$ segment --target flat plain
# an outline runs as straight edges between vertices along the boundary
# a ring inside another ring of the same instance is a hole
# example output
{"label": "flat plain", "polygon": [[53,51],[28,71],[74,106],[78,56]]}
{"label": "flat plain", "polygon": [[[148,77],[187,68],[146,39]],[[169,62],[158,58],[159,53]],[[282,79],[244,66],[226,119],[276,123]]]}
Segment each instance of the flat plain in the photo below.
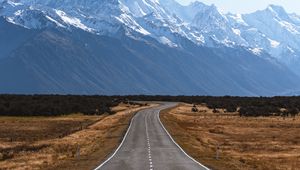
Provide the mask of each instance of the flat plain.
{"label": "flat plain", "polygon": [[136,111],[150,106],[141,106],[135,105],[121,104],[111,109],[116,113],[112,115],[106,114],[98,116],[89,116],[80,114],[76,114],[64,116],[50,117],[0,117],[0,169],[87,169],[92,169],[101,163],[119,144],[129,124],[130,120]]}
{"label": "flat plain", "polygon": [[284,118],[276,116],[266,117],[240,117],[238,113],[226,113],[223,109],[218,109],[219,113],[213,113],[213,110],[208,108],[204,105],[197,105],[199,112],[191,112],[192,105],[188,104],[180,104],[178,107],[164,111],[161,115],[162,120],[168,130],[179,145],[198,161],[211,168],[217,170],[235,169],[252,170],[252,169],[261,170],[271,169],[274,170],[294,170],[299,169],[300,165],[300,117],[292,118]]}

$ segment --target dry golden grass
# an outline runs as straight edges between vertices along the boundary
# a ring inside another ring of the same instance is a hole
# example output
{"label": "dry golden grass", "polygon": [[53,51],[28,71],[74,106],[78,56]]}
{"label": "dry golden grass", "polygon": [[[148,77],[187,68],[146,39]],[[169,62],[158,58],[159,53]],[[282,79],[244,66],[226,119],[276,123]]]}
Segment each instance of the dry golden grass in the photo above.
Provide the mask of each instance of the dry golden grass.
{"label": "dry golden grass", "polygon": [[[182,104],[179,107],[163,112],[161,116],[163,122],[177,142],[193,157],[202,163],[213,169],[222,170],[232,169],[278,170],[295,170],[300,169],[300,117],[297,117],[295,121],[291,118],[284,119],[279,117],[271,117],[247,118],[239,117],[237,113],[228,114],[221,110],[219,114],[214,113],[204,105],[198,106],[200,112],[196,113],[191,112],[192,105]],[[217,151],[219,149],[219,159],[216,159]]]}
{"label": "dry golden grass", "polygon": [[107,157],[119,144],[129,124],[131,118],[135,111],[148,107],[130,106],[122,104],[112,109],[118,112],[114,115],[86,116],[78,114],[74,115],[49,118],[41,117],[31,117],[27,118],[19,117],[0,117],[0,169],[92,169]]}

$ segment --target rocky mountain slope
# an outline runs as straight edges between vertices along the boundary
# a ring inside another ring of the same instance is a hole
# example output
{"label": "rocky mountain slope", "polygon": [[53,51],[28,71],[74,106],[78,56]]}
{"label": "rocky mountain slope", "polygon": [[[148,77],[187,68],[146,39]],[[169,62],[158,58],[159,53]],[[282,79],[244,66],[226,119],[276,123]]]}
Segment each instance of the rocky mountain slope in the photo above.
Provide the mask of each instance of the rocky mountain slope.
{"label": "rocky mountain slope", "polygon": [[[0,50],[4,52],[0,53],[0,93],[30,93],[95,94],[160,94],[177,95],[181,94],[190,95],[277,95],[290,93],[298,89],[297,85],[300,81],[296,67],[290,66],[298,61],[297,46],[297,38],[281,40],[285,36],[292,36],[297,33],[299,18],[296,14],[280,15],[284,21],[294,23],[285,27],[281,27],[282,36],[270,36],[274,32],[258,28],[257,21],[252,17],[258,15],[257,20],[262,20],[260,12],[247,15],[223,14],[214,6],[210,6],[197,2],[187,6],[182,6],[172,0],[105,0],[101,1],[95,0],[82,1],[78,0],[55,1],[51,0],[5,0],[0,3]],[[274,22],[280,20],[274,16]],[[279,26],[275,24],[274,29]]]}

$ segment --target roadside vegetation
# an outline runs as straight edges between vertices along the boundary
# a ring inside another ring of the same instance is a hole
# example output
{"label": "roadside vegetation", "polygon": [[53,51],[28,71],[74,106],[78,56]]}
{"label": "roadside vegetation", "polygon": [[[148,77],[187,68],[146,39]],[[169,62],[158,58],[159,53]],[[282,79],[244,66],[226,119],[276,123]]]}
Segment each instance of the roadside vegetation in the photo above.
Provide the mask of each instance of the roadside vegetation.
{"label": "roadside vegetation", "polygon": [[232,97],[228,96],[222,97],[198,96],[146,96],[142,95],[138,96],[84,96],[62,95],[0,95],[0,116],[51,116],[66,115],[76,113],[81,113],[87,115],[100,115],[104,113],[114,114],[109,108],[116,106],[121,102],[136,101],[158,101],[183,102],[193,104],[200,104],[205,103],[208,108],[216,110],[217,109],[224,109],[228,112],[232,112],[239,111],[240,116],[295,116],[299,113],[300,107],[300,97],[274,97],[270,98],[264,97]]}
{"label": "roadside vegetation", "polygon": [[[182,148],[195,159],[212,169],[219,170],[225,170],[230,169],[235,170],[264,170],[268,169],[277,170],[295,170],[300,168],[300,116],[290,117],[280,117],[280,114],[273,114],[272,110],[257,109],[249,110],[249,113],[255,113],[243,117],[239,112],[240,108],[236,106],[236,111],[228,111],[227,105],[214,105],[214,107],[208,107],[205,103],[199,104],[186,104],[182,103],[178,107],[164,111],[161,115],[162,121],[170,133]],[[264,102],[271,103],[270,108],[275,100],[268,99]],[[270,114],[265,114],[265,110],[270,111]],[[232,100],[226,100],[231,104]],[[256,105],[248,107],[260,107]],[[282,107],[280,104],[278,107]]]}
{"label": "roadside vegetation", "polygon": [[120,103],[129,103],[138,105],[142,105],[142,104],[131,102],[129,102],[127,98],[122,96],[93,96],[59,95],[0,95],[0,116],[54,116],[67,115],[76,113],[80,113],[86,115],[100,115],[106,113],[113,114],[114,112],[110,109],[116,106]]}
{"label": "roadside vegetation", "polygon": [[250,117],[269,116],[277,116],[288,117],[286,116],[294,117],[299,114],[300,106],[300,97],[295,97],[297,96],[291,97],[238,97],[226,96],[222,97],[200,96],[127,96],[127,98],[131,100],[152,101],[163,101],[178,102],[182,102],[192,104],[205,104],[209,108],[214,110],[214,112],[217,112],[217,109],[225,109],[226,112],[234,112],[238,111],[240,116]]}
{"label": "roadside vegetation", "polygon": [[[136,111],[149,107],[151,105],[144,103],[136,103],[114,97],[84,96],[11,96],[3,97],[12,106],[17,106],[11,103],[25,103],[30,105],[14,109],[17,111],[12,113],[19,113],[8,116],[7,112],[0,117],[0,169],[75,169],[92,169],[99,165],[120,143],[132,117]],[[31,112],[20,112],[27,108],[33,111],[36,106],[38,109],[40,104],[52,107],[53,105],[61,107],[61,112],[54,114],[46,112],[39,114],[28,114]],[[90,107],[90,112],[82,113],[80,108],[72,113],[64,113],[63,105],[52,103],[52,101],[62,101],[65,107],[75,101],[82,101],[82,109],[86,109]],[[102,104],[110,108],[105,108],[107,112],[101,109]],[[34,104],[29,103],[35,100]],[[93,104],[88,104],[89,100]],[[100,110],[96,113],[96,109]]]}
{"label": "roadside vegetation", "polygon": [[152,101],[187,102],[162,114],[162,121],[180,145],[195,158],[214,169],[293,169],[300,166],[300,148],[299,123],[300,97],[237,97],[181,96],[108,96],[36,95],[0,95],[0,167],[6,169],[17,169],[21,167],[29,169],[45,169],[45,167],[57,169],[92,169],[107,157],[119,144],[129,124],[130,120],[136,111],[150,106],[146,104],[132,101]]}
{"label": "roadside vegetation", "polygon": [[99,96],[71,96],[65,95],[67,96],[57,95],[0,95],[0,115],[5,116],[51,116],[66,115],[76,113],[81,113],[89,115],[96,114],[111,113],[109,108],[118,105],[119,101],[116,98],[115,102],[113,97]]}

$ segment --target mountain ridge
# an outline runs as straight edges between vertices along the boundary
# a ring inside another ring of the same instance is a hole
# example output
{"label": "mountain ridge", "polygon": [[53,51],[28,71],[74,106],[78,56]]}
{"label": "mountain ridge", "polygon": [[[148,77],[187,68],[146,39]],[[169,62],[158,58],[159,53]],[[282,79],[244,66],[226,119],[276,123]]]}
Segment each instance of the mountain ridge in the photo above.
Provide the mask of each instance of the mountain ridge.
{"label": "mountain ridge", "polygon": [[[193,10],[194,18],[190,21],[191,16],[187,16],[187,12],[177,13],[186,8],[171,0],[158,1],[154,0],[134,1],[120,0],[108,1],[69,1],[59,2],[51,0],[46,1],[4,0],[0,6],[0,28],[4,28],[0,34],[8,39],[14,33],[28,35],[11,42],[10,48],[6,48],[4,39],[0,40],[1,47],[7,51],[0,58],[0,93],[46,93],[105,94],[109,95],[126,94],[211,95],[277,95],[291,92],[297,89],[300,79],[295,69],[291,69],[289,64],[295,64],[298,59],[297,51],[291,47],[294,52],[288,55],[295,60],[286,63],[280,60],[280,56],[273,56],[271,48],[283,45],[277,41],[268,37],[262,32],[245,22],[243,15],[221,14],[215,6],[207,6],[199,2],[192,3],[186,10]],[[209,13],[209,18],[204,23],[200,21]],[[252,39],[253,35],[260,40],[258,44]],[[297,15],[293,15],[292,21],[297,21]],[[170,6],[177,6],[174,10],[170,10]]]}

